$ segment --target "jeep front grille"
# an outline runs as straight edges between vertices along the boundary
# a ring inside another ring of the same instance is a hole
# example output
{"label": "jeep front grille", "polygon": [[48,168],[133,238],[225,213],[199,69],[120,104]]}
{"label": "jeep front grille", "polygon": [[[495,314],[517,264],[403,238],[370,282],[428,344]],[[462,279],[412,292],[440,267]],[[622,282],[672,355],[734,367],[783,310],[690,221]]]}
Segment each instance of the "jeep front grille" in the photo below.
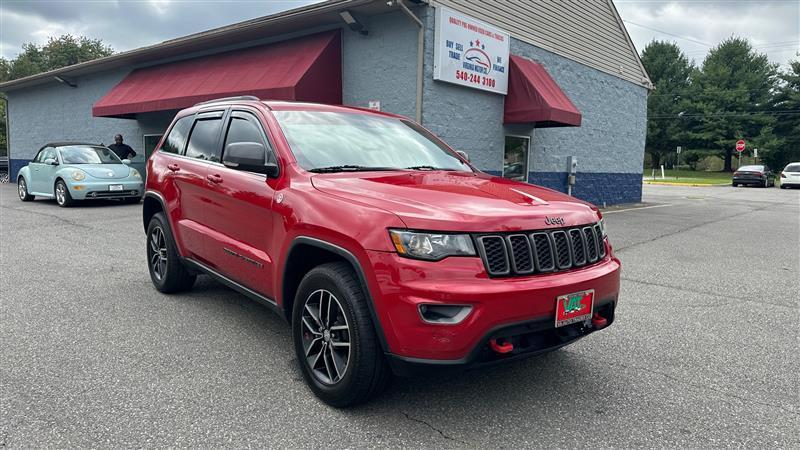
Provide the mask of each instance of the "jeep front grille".
{"label": "jeep front grille", "polygon": [[516,276],[557,271],[561,271],[596,263],[607,255],[599,224],[592,225],[552,230],[510,233],[485,234],[475,235],[478,251],[490,276]]}

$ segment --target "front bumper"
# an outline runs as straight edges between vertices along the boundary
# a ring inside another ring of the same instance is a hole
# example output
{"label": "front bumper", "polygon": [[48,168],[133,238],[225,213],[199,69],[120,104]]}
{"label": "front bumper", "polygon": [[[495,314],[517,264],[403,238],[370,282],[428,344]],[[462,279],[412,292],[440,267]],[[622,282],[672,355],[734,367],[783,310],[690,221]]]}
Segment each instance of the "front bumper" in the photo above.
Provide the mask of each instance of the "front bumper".
{"label": "front bumper", "polygon": [[[78,200],[103,199],[116,199],[136,197],[141,197],[144,193],[144,183],[141,181],[119,180],[110,179],[108,180],[99,181],[91,180],[93,181],[84,180],[79,182],[75,181],[68,183],[68,188],[73,199]],[[123,190],[115,191],[109,190],[111,185],[121,185]]]}
{"label": "front bumper", "polygon": [[[437,262],[420,261],[401,257],[394,253],[382,252],[368,252],[376,282],[372,290],[378,317],[382,325],[390,353],[390,360],[426,364],[458,366],[483,362],[481,355],[490,339],[498,333],[505,333],[502,337],[542,332],[540,336],[529,336],[531,345],[518,347],[526,351],[518,353],[535,353],[564,345],[593,331],[591,327],[581,331],[582,323],[555,329],[555,304],[557,296],[594,289],[594,311],[606,311],[608,323],[612,322],[619,291],[620,264],[607,245],[607,257],[593,265],[557,273],[503,278],[489,278],[479,257],[453,257]],[[459,324],[434,324],[423,321],[417,308],[422,304],[452,304],[473,306],[470,314]],[[522,333],[512,329],[523,325]]]}

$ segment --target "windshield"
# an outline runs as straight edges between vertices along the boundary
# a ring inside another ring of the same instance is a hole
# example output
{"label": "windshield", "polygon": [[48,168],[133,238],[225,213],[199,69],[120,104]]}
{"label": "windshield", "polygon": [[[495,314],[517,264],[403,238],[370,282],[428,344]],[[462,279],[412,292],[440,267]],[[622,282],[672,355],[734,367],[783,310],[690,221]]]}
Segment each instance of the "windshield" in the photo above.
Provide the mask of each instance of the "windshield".
{"label": "windshield", "polygon": [[361,114],[328,112],[288,111],[276,111],[275,115],[300,166],[307,170],[317,171],[358,170],[386,170],[403,169],[473,171],[469,166],[422,128],[408,121],[395,118]]}
{"label": "windshield", "polygon": [[764,170],[764,166],[758,165],[751,165],[749,166],[743,166],[738,169],[738,171],[755,171],[759,172]]}
{"label": "windshield", "polygon": [[58,147],[64,164],[120,164],[122,163],[116,155],[109,149],[105,147],[77,145],[75,146],[70,146]]}
{"label": "windshield", "polygon": [[785,167],[784,172],[800,172],[800,164],[790,164]]}

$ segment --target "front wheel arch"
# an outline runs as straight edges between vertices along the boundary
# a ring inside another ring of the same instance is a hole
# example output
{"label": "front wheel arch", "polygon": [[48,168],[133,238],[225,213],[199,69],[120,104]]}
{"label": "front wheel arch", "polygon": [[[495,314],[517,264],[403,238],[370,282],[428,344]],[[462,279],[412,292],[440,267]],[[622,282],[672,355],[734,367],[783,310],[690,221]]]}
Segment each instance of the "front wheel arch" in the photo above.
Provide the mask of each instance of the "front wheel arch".
{"label": "front wheel arch", "polygon": [[[366,299],[372,320],[381,348],[385,353],[390,351],[382,325],[377,315],[372,294],[369,288],[363,268],[357,258],[349,251],[337,245],[318,239],[306,236],[299,236],[293,240],[286,254],[281,282],[282,307],[286,320],[291,324],[294,300],[299,286],[305,274],[315,267],[329,262],[340,261],[347,263],[356,275]],[[318,256],[319,260],[307,256],[310,255]]]}

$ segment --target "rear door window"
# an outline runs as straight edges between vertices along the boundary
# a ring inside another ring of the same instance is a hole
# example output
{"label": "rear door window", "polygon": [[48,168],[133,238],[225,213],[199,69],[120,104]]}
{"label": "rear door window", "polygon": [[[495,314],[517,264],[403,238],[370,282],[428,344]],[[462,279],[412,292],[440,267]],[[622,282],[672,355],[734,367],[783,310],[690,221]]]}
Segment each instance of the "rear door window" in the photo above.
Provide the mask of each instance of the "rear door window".
{"label": "rear door window", "polygon": [[194,117],[195,116],[186,116],[177,121],[172,128],[160,149],[160,151],[176,154],[182,154]]}
{"label": "rear door window", "polygon": [[222,126],[222,112],[198,116],[192,129],[188,142],[185,155],[189,157],[215,162],[219,162],[220,151],[218,145],[220,133]]}

